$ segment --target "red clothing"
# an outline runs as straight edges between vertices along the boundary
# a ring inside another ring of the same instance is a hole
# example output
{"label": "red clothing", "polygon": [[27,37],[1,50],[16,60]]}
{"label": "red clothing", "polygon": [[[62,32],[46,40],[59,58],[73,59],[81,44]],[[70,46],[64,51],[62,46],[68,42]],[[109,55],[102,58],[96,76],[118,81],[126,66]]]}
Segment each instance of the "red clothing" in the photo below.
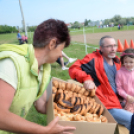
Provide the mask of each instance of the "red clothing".
{"label": "red clothing", "polygon": [[[87,80],[93,80],[96,86],[97,86],[96,93],[96,94],[100,100],[105,106],[108,109],[117,108],[121,109],[122,108],[119,101],[110,84],[107,77],[106,72],[105,72],[103,63],[104,63],[102,55],[101,55],[99,50],[96,51],[90,54],[88,54],[81,60],[77,60],[69,69],[69,74],[71,78],[76,80],[82,83]],[[117,70],[119,70],[121,65],[119,60],[117,57],[113,59]]]}

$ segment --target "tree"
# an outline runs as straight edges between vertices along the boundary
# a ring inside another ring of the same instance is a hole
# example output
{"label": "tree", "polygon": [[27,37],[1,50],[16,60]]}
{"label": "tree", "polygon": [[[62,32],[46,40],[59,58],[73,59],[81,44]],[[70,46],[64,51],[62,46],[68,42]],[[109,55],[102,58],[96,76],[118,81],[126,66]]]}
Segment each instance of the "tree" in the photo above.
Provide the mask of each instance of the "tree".
{"label": "tree", "polygon": [[83,25],[81,24],[77,21],[75,21],[73,25],[72,24],[71,28],[78,28],[78,29]]}
{"label": "tree", "polygon": [[84,26],[88,26],[88,21],[89,20],[85,19],[84,24]]}
{"label": "tree", "polygon": [[124,18],[122,18],[117,22],[122,25],[126,25],[126,19]]}
{"label": "tree", "polygon": [[116,15],[112,18],[114,18],[117,23],[121,18],[121,16],[120,15]]}

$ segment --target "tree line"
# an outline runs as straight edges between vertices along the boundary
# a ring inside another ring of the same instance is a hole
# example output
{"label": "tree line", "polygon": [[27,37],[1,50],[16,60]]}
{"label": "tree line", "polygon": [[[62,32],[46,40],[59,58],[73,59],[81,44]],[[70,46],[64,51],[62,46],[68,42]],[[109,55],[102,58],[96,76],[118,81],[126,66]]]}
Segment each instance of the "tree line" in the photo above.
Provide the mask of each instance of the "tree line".
{"label": "tree line", "polygon": [[18,31],[16,27],[14,26],[1,25],[0,26],[0,34],[3,33],[13,33]]}
{"label": "tree line", "polygon": [[[17,33],[20,30],[21,32],[24,32],[24,28],[21,28],[19,29],[18,25],[16,28],[15,26],[8,26],[8,25],[0,25],[0,34],[4,34],[4,33]],[[37,26],[29,26],[27,27],[27,30],[29,32],[31,31],[31,32],[34,32]],[[18,29],[19,29],[19,30]]]}
{"label": "tree line", "polygon": [[[92,26],[88,24],[94,23],[95,25],[99,24],[100,21],[103,23],[100,25],[109,25],[114,24],[114,26],[117,26],[118,24],[123,25],[134,25],[134,17],[126,17],[124,18],[119,15],[116,15],[110,19],[100,20],[96,21],[93,22],[93,21],[89,19],[90,20],[85,19],[84,23],[81,23],[77,21],[73,22],[75,23],[70,23],[71,25],[70,29],[71,28],[78,28],[78,29],[82,27],[83,25],[86,26]],[[11,26],[4,25],[0,25],[0,34],[3,33],[13,33],[18,31],[19,27]],[[28,32],[34,32],[37,26],[28,26],[27,29]],[[24,32],[24,28],[23,28],[21,29],[19,30],[23,32]]]}
{"label": "tree line", "polygon": [[[109,25],[114,24],[114,26],[116,26],[120,24],[121,25],[134,25],[134,17],[121,17],[120,15],[116,15],[110,19],[101,20],[103,26],[104,25]],[[93,21],[85,19],[84,24],[84,26],[89,26],[87,25]]]}

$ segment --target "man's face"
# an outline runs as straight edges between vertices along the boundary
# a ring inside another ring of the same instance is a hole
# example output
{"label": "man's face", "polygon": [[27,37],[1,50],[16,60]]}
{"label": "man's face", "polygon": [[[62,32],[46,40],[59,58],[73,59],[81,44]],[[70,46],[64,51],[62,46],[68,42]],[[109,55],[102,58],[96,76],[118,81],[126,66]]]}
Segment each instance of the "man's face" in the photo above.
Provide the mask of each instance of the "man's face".
{"label": "man's face", "polygon": [[100,46],[100,50],[101,50],[103,56],[107,58],[114,58],[116,56],[117,46],[115,40],[112,38],[106,38],[103,40],[103,44],[104,45]]}

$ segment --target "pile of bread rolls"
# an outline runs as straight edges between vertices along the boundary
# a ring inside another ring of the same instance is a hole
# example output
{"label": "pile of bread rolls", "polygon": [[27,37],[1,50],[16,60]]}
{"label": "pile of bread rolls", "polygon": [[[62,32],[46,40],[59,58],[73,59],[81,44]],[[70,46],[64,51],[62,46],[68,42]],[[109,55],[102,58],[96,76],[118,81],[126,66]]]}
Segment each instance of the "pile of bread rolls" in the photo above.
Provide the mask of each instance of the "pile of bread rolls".
{"label": "pile of bread rolls", "polygon": [[51,83],[53,83],[52,90],[53,99],[54,113],[55,116],[59,116],[60,120],[69,121],[79,121],[98,122],[107,122],[107,118],[104,116],[102,116],[102,114],[104,110],[102,105],[97,103],[94,98],[95,94],[95,89],[91,90],[92,91],[87,90],[81,86],[78,85],[74,83],[67,83],[56,80],[55,80]]}

